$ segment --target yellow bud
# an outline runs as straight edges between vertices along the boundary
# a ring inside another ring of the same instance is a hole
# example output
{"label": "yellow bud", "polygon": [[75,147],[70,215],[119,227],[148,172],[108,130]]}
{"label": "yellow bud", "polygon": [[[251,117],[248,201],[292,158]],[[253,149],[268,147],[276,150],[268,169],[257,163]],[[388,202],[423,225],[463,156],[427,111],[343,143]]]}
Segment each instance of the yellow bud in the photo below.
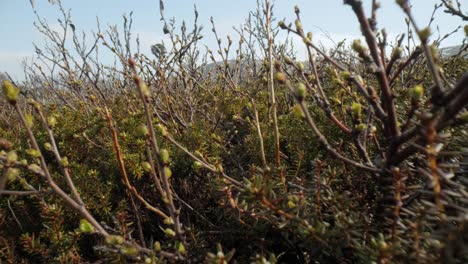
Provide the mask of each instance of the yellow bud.
{"label": "yellow bud", "polygon": [[298,101],[302,102],[305,98],[307,93],[307,89],[305,84],[303,83],[298,83],[298,84],[295,91],[295,95]]}
{"label": "yellow bud", "polygon": [[283,73],[279,72],[278,71],[275,75],[275,79],[280,83],[285,83],[286,81],[286,77]]}
{"label": "yellow bud", "polygon": [[163,168],[164,172],[165,175],[167,179],[168,177],[168,179],[172,177],[172,172],[169,167],[166,166]]}
{"label": "yellow bud", "polygon": [[184,244],[178,241],[177,243],[176,241],[176,249],[179,253],[184,254],[186,253],[186,250]]}
{"label": "yellow bud", "polygon": [[137,128],[137,135],[141,137],[145,137],[149,135],[149,131],[148,127],[144,124],[140,124]]}
{"label": "yellow bud", "polygon": [[196,170],[201,168],[202,166],[202,164],[200,162],[196,161],[193,163],[193,168]]}
{"label": "yellow bud", "polygon": [[162,136],[166,136],[167,134],[167,130],[165,126],[161,124],[157,124],[156,127],[156,128]]}
{"label": "yellow bud", "polygon": [[297,66],[298,70],[302,72],[305,70],[305,67],[303,63],[302,62],[298,62],[296,66]]}
{"label": "yellow bud", "polygon": [[361,54],[365,52],[366,50],[366,49],[363,45],[359,39],[355,39],[357,40],[354,40],[352,44],[352,48],[356,53]]}
{"label": "yellow bud", "polygon": [[297,104],[292,108],[291,113],[294,117],[301,118],[305,118],[306,116],[301,107],[299,104]]}
{"label": "yellow bud", "polygon": [[17,98],[20,92],[19,88],[18,88],[11,83],[10,81],[6,80],[5,80],[2,85],[2,88],[7,100],[10,104],[16,104]]}
{"label": "yellow bud", "polygon": [[282,29],[286,29],[287,27],[284,21],[282,20],[278,22],[278,26]]}
{"label": "yellow bud", "polygon": [[358,131],[364,131],[367,127],[367,125],[362,123],[357,125],[356,124],[355,129]]}
{"label": "yellow bud", "polygon": [[167,236],[174,237],[176,235],[175,231],[169,228],[166,228],[164,231],[164,232]]}
{"label": "yellow bud", "polygon": [[13,151],[8,152],[6,156],[6,164],[8,165],[12,165],[17,161],[18,157],[16,152],[12,150]]}
{"label": "yellow bud", "polygon": [[416,85],[416,86],[410,89],[410,94],[413,100],[419,101],[423,96],[424,94],[424,87],[421,85]]}
{"label": "yellow bud", "polygon": [[164,219],[163,222],[163,223],[167,225],[171,225],[175,223],[174,222],[172,218],[170,217],[168,217]]}
{"label": "yellow bud", "polygon": [[147,85],[142,81],[140,82],[140,86],[139,88],[141,93],[145,98],[149,98],[150,97],[150,93]]}
{"label": "yellow bud", "polygon": [[54,128],[56,126],[57,122],[56,118],[53,116],[49,116],[47,119],[47,123],[50,128]]}
{"label": "yellow bud", "polygon": [[62,166],[67,167],[69,166],[69,162],[67,157],[63,157],[61,160],[61,162]]}
{"label": "yellow bud", "polygon": [[161,149],[160,151],[160,155],[161,159],[164,164],[168,164],[170,160],[169,157],[169,153],[167,149]]}
{"label": "yellow bud", "polygon": [[45,150],[51,151],[52,149],[52,145],[51,144],[47,142],[47,143],[44,144],[44,149],[47,149]]}
{"label": "yellow bud", "polygon": [[362,108],[361,104],[357,103],[353,103],[351,107],[352,112],[354,117],[358,119],[361,117]]}
{"label": "yellow bud", "polygon": [[35,164],[30,164],[28,167],[29,170],[37,174],[41,174],[42,172],[41,166],[40,168],[39,165]]}
{"label": "yellow bud", "polygon": [[16,168],[8,168],[6,172],[6,175],[5,175],[8,182],[10,182],[16,179],[19,175],[20,174],[20,170]]}
{"label": "yellow bud", "polygon": [[298,19],[296,19],[295,21],[295,25],[298,32],[299,30],[299,32],[303,30],[302,24],[300,20]]}
{"label": "yellow bud", "polygon": [[156,252],[160,252],[161,250],[161,245],[159,241],[156,241],[153,246],[153,247]]}
{"label": "yellow bud", "polygon": [[27,148],[26,153],[29,155],[35,158],[37,158],[41,157],[41,154],[38,150],[34,149],[28,149]]}
{"label": "yellow bud", "polygon": [[144,171],[149,172],[151,171],[151,164],[148,162],[142,162],[141,165]]}
{"label": "yellow bud", "polygon": [[26,114],[25,116],[25,120],[27,127],[32,128],[34,124],[34,120],[32,115],[30,114]]}

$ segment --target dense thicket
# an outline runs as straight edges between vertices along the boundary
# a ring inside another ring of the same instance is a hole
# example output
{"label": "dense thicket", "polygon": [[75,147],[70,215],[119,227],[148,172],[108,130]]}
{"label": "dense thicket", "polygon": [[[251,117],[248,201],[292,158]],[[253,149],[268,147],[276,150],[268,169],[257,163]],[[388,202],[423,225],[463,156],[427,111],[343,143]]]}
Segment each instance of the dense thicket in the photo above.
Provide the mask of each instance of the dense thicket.
{"label": "dense thicket", "polygon": [[[431,27],[417,24],[407,1],[396,1],[407,17],[408,31],[393,41],[378,26],[376,14],[379,4],[374,0],[370,14],[365,14],[361,1],[349,0],[343,1],[355,14],[364,37],[349,44],[342,42],[332,49],[321,49],[301,21],[299,7],[294,9],[298,19],[293,23],[274,20],[271,3],[267,0],[258,5],[238,31],[240,41],[219,38],[212,18],[212,30],[218,42],[218,50],[203,50],[197,11],[192,27],[184,23],[179,27],[165,18],[161,1],[161,18],[170,42],[153,45],[151,54],[143,54],[131,35],[132,17],[125,17],[122,31],[112,27],[92,35],[76,32],[70,14],[57,2],[63,16],[60,31],[55,31],[38,16],[36,27],[48,40],[47,48],[36,47],[37,61],[26,67],[27,80],[18,84],[3,74],[3,93],[0,110],[0,262],[21,263],[143,262],[280,263],[466,263],[468,259],[467,177],[468,67],[466,38],[453,56],[440,56],[439,47],[445,37],[431,36]],[[460,24],[468,18],[462,6],[442,0],[435,8],[435,13],[445,11],[460,18]],[[309,54],[305,61],[297,60],[290,38],[300,38]],[[100,62],[102,52],[111,52],[117,61],[113,66]],[[286,40],[278,38],[280,30],[289,33]],[[461,27],[451,34],[462,34]]]}

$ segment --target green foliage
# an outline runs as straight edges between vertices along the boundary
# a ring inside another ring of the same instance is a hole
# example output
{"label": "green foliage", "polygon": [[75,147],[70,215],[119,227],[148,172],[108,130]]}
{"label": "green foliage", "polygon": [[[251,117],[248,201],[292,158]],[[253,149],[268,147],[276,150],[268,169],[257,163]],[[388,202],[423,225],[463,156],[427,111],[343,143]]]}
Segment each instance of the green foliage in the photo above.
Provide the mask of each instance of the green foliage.
{"label": "green foliage", "polygon": [[[124,71],[103,67],[100,78],[94,81],[78,66],[59,78],[64,87],[50,89],[55,93],[28,104],[17,98],[20,90],[7,81],[2,84],[7,101],[21,110],[0,118],[0,164],[5,190],[18,190],[22,195],[2,195],[0,199],[0,258],[14,263],[111,262],[162,263],[179,261],[217,263],[349,263],[464,262],[466,226],[466,181],[460,179],[462,159],[466,153],[466,102],[452,101],[435,93],[434,74],[420,56],[405,65],[408,54],[399,46],[385,62],[396,58],[396,65],[384,77],[392,93],[386,97],[380,74],[369,55],[373,47],[356,39],[346,50],[342,45],[318,59],[312,54],[307,63],[294,60],[286,44],[274,44],[275,57],[257,61],[253,50],[242,51],[240,47],[235,62],[225,61],[211,69],[206,64],[198,65],[197,31],[187,34],[185,24],[180,35],[175,35],[172,23],[163,19],[166,29],[176,42],[172,51],[158,54],[158,61],[143,56],[137,61],[124,62]],[[463,78],[468,61],[460,57],[438,58],[437,50],[427,46],[445,83],[456,83]],[[314,43],[311,34],[304,35],[302,22],[297,18],[295,33],[310,47]],[[392,136],[389,100],[395,108],[395,122],[401,134]],[[104,46],[121,58],[125,57],[117,43],[108,43],[103,35]],[[424,45],[429,40],[430,28],[417,31]],[[461,105],[451,118],[441,123],[446,109],[453,109]],[[25,84],[26,91],[38,98],[47,89],[36,91]],[[398,162],[391,160],[414,147],[415,151]],[[275,86],[276,106],[271,105],[271,85]],[[232,41],[229,37],[229,47],[218,51],[227,57]],[[264,24],[259,24],[257,37],[262,38]],[[275,73],[270,72],[269,61],[275,61]],[[291,31],[290,26],[280,22],[280,27]],[[457,89],[450,86],[443,94]],[[422,55],[418,47],[411,51]],[[397,1],[404,7],[406,1]]]}

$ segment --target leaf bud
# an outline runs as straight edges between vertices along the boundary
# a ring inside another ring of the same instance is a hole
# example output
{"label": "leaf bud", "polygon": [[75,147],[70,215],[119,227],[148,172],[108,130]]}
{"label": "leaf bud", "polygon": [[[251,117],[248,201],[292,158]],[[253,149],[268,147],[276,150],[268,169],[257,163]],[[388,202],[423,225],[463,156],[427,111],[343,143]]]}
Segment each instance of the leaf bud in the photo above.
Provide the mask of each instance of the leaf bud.
{"label": "leaf bud", "polygon": [[94,227],[85,219],[81,219],[80,221],[79,228],[82,233],[90,233],[94,232]]}
{"label": "leaf bud", "polygon": [[3,93],[5,94],[7,101],[11,104],[16,104],[17,98],[20,92],[20,89],[18,88],[9,81],[7,80],[5,80],[2,85]]}
{"label": "leaf bud", "polygon": [[424,93],[424,87],[421,85],[416,85],[416,86],[410,89],[410,95],[413,100],[418,101],[423,97]]}
{"label": "leaf bud", "polygon": [[302,102],[305,98],[307,93],[306,85],[302,82],[297,84],[295,92],[295,95],[298,101]]}

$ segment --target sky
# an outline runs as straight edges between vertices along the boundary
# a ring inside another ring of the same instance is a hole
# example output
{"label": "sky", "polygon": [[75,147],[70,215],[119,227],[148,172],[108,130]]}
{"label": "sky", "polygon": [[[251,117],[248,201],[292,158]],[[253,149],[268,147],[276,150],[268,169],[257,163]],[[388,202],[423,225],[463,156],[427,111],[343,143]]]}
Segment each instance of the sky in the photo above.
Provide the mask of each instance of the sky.
{"label": "sky", "polygon": [[[159,15],[159,0],[62,0],[62,4],[66,10],[70,9],[73,22],[77,31],[96,32],[96,18],[98,16],[102,27],[114,25],[121,26],[123,22],[122,15],[133,11],[133,33],[140,36],[142,53],[150,53],[150,46],[165,39]],[[9,72],[13,78],[20,80],[24,78],[22,67],[22,63],[25,58],[31,59],[35,56],[33,42],[42,48],[46,45],[44,38],[33,25],[36,18],[29,0],[0,0],[0,15],[2,23],[0,25],[0,72]],[[349,40],[360,38],[360,30],[355,16],[350,7],[343,5],[343,0],[275,0],[274,5],[274,14],[279,20],[284,18],[288,22],[295,22],[294,6],[299,5],[305,30],[314,32],[314,41],[320,41],[326,46],[330,46],[332,42],[326,37],[324,32],[336,42],[345,38]],[[237,35],[232,26],[237,27],[243,23],[250,12],[256,9],[257,0],[165,0],[165,14],[167,18],[174,17],[179,25],[184,19],[189,27],[194,17],[193,6],[196,5],[199,13],[199,21],[204,27],[202,44],[215,48],[216,43],[211,30],[210,17],[213,16],[218,33],[223,37],[229,35],[236,41]],[[407,31],[403,13],[393,0],[381,0],[381,8],[378,12],[378,28],[386,28],[391,41],[400,33]],[[436,36],[445,34],[452,31],[462,24],[461,19],[445,14],[441,10],[436,13],[432,29]],[[412,0],[413,12],[420,27],[427,25],[436,3],[440,3],[440,0]],[[52,28],[58,28],[57,20],[61,15],[57,5],[52,5],[46,0],[35,0],[35,7],[40,17],[46,19]],[[445,41],[441,46],[450,46],[460,44],[465,36],[462,29]],[[362,0],[369,14],[372,0]],[[300,48],[298,54],[299,58],[304,55]],[[298,44],[302,41],[296,38]]]}

